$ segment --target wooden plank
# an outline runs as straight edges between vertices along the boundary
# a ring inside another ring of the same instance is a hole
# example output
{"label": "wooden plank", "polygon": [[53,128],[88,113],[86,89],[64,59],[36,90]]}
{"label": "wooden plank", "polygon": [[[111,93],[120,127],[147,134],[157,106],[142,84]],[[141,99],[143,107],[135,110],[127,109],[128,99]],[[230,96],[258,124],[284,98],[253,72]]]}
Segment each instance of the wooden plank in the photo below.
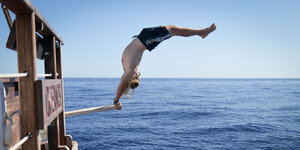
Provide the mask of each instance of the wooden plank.
{"label": "wooden plank", "polygon": [[36,83],[36,92],[38,111],[38,128],[42,130],[50,124],[62,111],[62,99],[61,84],[61,80],[51,79],[47,79],[49,80],[38,80]]}
{"label": "wooden plank", "polygon": [[16,33],[15,29],[16,31],[15,23],[14,21],[10,30],[9,36],[6,44],[6,47],[13,50],[16,50]]}
{"label": "wooden plank", "polygon": [[5,121],[2,121],[6,119],[5,114],[5,100],[4,95],[5,95],[4,91],[4,87],[1,80],[0,81],[0,121],[1,119],[0,124],[0,148],[1,150],[4,149],[4,141],[3,143],[4,138],[5,138],[3,133],[5,133],[5,129],[6,123]]}
{"label": "wooden plank", "polygon": [[63,76],[62,67],[62,63],[61,48],[61,43],[57,42],[59,43],[56,43],[56,58],[57,64],[56,62],[57,68],[57,72],[59,75],[57,77],[59,80],[60,78],[63,83]]}
{"label": "wooden plank", "polygon": [[59,121],[56,117],[53,122],[52,121],[51,125],[48,126],[48,137],[49,149],[51,150],[55,149],[55,150],[59,148],[60,144],[59,135],[58,121]]}
{"label": "wooden plank", "polygon": [[[46,54],[44,59],[45,65],[45,73],[48,74],[50,73],[54,76],[48,77],[45,78],[48,79],[57,79],[56,73],[57,74],[56,56],[55,37],[53,36],[46,36],[45,38],[44,36],[45,46],[45,50],[48,54],[47,56]],[[48,134],[49,148],[58,149],[58,148],[60,145],[60,136],[59,131],[60,133],[59,126],[59,116],[57,116],[53,121],[51,125],[51,126],[48,127]]]}
{"label": "wooden plank", "polygon": [[12,28],[12,22],[9,11],[8,10],[6,7],[7,6],[2,5],[2,9],[4,14],[7,21],[7,23],[10,29]]}
{"label": "wooden plank", "polygon": [[[61,80],[62,95],[62,105],[63,105],[62,109],[63,109],[59,116],[59,121],[60,137],[60,144],[62,145],[66,145],[65,138],[66,140],[66,134],[65,121],[64,100],[64,94],[63,77],[62,65],[61,48],[61,43],[60,42],[56,43],[56,61],[57,73],[60,74],[56,77]],[[69,147],[70,149],[72,148],[70,147]]]}
{"label": "wooden plank", "polygon": [[55,38],[54,36],[47,36],[45,37],[44,38],[45,50],[44,50],[46,54],[45,53],[44,60],[45,70],[45,74],[52,74],[53,76],[45,78],[48,79],[55,79],[57,78],[56,73],[57,75],[56,55]]}
{"label": "wooden plank", "polygon": [[19,86],[20,101],[21,111],[21,137],[25,137],[29,131],[32,135],[32,138],[30,139],[21,146],[23,150],[40,150],[40,143],[38,130],[37,125],[37,115],[35,91],[35,82],[37,79],[37,74],[36,55],[35,20],[34,13],[16,13],[16,34],[18,54],[18,69],[19,73],[28,72],[29,76],[20,79]]}
{"label": "wooden plank", "polygon": [[61,38],[55,32],[52,28],[40,13],[33,5],[30,1],[31,0],[0,0],[0,2],[4,5],[10,10],[14,13],[30,13],[34,12],[35,15],[35,19],[37,23],[43,23],[44,25],[44,30],[38,32],[43,36],[55,36],[57,40],[61,42],[63,45],[63,42]]}
{"label": "wooden plank", "polygon": [[34,8],[35,9],[32,4],[29,0],[0,0],[0,2],[13,12],[16,13],[21,12],[25,13],[25,12],[29,13],[33,12]]}
{"label": "wooden plank", "polygon": [[82,109],[70,111],[65,113],[65,117],[75,116],[87,114],[99,112],[106,111],[115,110],[116,108],[116,106],[114,105],[106,105],[102,106],[94,107]]}

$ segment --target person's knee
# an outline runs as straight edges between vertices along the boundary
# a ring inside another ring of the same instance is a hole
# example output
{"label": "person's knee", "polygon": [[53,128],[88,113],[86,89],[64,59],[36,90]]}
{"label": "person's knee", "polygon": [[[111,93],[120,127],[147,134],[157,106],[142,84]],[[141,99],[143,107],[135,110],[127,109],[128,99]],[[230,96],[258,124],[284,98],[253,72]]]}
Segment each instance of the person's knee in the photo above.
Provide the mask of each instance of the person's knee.
{"label": "person's knee", "polygon": [[170,35],[170,36],[177,35],[178,29],[178,27],[174,25],[169,25],[165,27],[167,28],[167,29]]}

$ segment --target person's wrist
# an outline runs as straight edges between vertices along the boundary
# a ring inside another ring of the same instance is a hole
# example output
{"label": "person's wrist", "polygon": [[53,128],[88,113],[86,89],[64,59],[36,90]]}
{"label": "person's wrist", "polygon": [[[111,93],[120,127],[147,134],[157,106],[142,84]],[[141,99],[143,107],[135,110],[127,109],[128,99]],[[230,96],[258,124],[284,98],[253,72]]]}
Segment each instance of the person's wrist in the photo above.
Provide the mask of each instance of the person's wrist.
{"label": "person's wrist", "polygon": [[114,98],[114,105],[117,105],[119,102],[119,100],[115,100]]}

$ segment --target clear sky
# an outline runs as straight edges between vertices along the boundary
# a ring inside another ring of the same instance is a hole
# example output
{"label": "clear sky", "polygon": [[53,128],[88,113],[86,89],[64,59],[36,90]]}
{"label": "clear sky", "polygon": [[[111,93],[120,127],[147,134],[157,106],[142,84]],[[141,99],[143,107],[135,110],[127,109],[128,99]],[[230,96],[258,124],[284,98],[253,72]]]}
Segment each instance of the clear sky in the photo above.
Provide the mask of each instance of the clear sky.
{"label": "clear sky", "polygon": [[[174,25],[192,28],[204,28],[215,22],[217,26],[217,30],[211,34],[204,40],[197,36],[189,37],[173,37],[163,42],[151,52],[146,51],[142,59],[139,70],[143,77],[186,78],[300,78],[300,0],[205,0],[128,0],[90,0],[86,1],[74,0],[33,0],[32,2],[48,22],[64,41],[62,49],[63,65],[63,72],[65,77],[118,77],[122,76],[121,56],[124,49],[131,40],[132,36],[137,34],[145,27],[164,25]],[[17,52],[6,49],[5,45],[9,32],[4,16],[1,10],[0,15],[0,73],[17,73]],[[43,61],[38,60],[38,72],[43,74]]]}

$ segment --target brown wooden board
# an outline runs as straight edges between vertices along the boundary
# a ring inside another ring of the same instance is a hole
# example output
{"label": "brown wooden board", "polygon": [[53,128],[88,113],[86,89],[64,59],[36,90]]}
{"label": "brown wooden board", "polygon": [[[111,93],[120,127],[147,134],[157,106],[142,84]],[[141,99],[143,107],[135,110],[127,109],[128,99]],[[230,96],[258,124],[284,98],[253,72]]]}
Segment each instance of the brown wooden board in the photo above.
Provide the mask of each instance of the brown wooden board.
{"label": "brown wooden board", "polygon": [[20,13],[29,13],[34,12],[35,15],[35,19],[37,23],[43,23],[44,25],[44,29],[40,31],[38,31],[42,36],[53,35],[55,36],[57,40],[61,42],[63,45],[63,42],[61,38],[55,32],[52,28],[40,13],[33,5],[30,0],[0,0],[0,2],[4,5],[15,14]]}
{"label": "brown wooden board", "polygon": [[39,150],[40,146],[39,133],[37,125],[37,109],[35,93],[35,85],[37,78],[37,65],[35,60],[36,58],[35,20],[34,13],[16,13],[16,33],[18,57],[18,72],[21,73],[27,72],[29,75],[24,78],[20,78],[19,85],[20,104],[21,118],[21,137],[25,137],[30,133],[32,134],[32,138],[31,138],[22,145],[22,150]]}
{"label": "brown wooden board", "polygon": [[59,79],[48,79],[46,80],[37,80],[36,85],[36,91],[38,116],[38,127],[39,129],[43,129],[49,125],[62,111],[63,109],[62,97],[63,97],[62,93],[62,89],[61,80]]}
{"label": "brown wooden board", "polygon": [[[61,114],[60,112],[59,119],[60,137],[60,144],[63,145],[67,145],[69,148],[70,149],[72,148],[72,138],[71,138],[69,143],[71,143],[71,144],[68,145],[67,141],[66,143],[66,139],[69,139],[69,135],[66,135],[65,119],[64,102],[64,93],[63,94],[63,100],[62,98],[63,106],[63,110]],[[56,58],[57,72],[58,74],[57,79],[61,79],[62,87],[62,92],[64,92],[63,80],[62,62],[61,49],[61,43],[56,43]]]}

